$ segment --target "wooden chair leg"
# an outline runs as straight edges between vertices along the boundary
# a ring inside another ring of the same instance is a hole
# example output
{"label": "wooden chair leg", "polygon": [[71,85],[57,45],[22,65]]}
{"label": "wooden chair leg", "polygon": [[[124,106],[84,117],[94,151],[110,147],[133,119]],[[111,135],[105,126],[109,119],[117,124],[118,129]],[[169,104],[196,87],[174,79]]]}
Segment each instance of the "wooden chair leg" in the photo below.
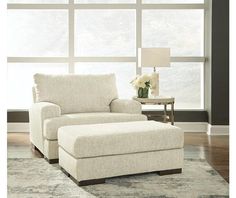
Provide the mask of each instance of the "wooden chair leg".
{"label": "wooden chair leg", "polygon": [[182,169],[181,168],[179,169],[175,169],[167,170],[159,171],[156,173],[160,175],[160,176],[173,174],[177,174],[182,173]]}
{"label": "wooden chair leg", "polygon": [[31,144],[31,148],[34,150],[39,151],[39,150],[32,142]]}
{"label": "wooden chair leg", "polygon": [[49,159],[45,157],[44,157],[46,161],[50,164],[54,164],[59,162],[59,159]]}

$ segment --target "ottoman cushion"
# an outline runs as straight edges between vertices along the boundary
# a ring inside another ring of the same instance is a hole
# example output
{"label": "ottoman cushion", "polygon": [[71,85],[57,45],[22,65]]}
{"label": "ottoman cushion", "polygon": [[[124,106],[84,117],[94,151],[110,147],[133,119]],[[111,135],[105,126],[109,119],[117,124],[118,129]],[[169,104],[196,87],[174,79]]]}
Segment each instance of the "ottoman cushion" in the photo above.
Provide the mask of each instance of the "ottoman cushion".
{"label": "ottoman cushion", "polygon": [[172,149],[183,148],[184,140],[184,136],[183,132],[180,128],[167,124],[154,121],[134,121],[136,122],[114,123],[99,124],[87,125],[80,125],[66,126],[59,128],[58,133],[58,143],[61,148],[76,158],[84,158],[102,156],[125,154],[155,151]]}
{"label": "ottoman cushion", "polygon": [[55,140],[59,139],[57,134],[58,130],[61,126],[65,126],[90,124],[109,123],[120,122],[139,121],[143,121],[148,120],[146,116],[142,114],[136,114],[120,113],[100,112],[97,112],[93,113],[83,113],[65,114],[59,117],[50,118],[45,120],[44,123],[44,137],[49,140]]}

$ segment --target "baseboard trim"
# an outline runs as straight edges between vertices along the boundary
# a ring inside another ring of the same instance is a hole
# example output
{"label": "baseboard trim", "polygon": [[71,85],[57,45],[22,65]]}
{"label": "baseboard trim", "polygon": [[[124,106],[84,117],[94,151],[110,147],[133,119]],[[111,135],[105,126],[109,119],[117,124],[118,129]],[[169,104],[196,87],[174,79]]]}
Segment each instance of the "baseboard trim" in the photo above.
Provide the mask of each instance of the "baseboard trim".
{"label": "baseboard trim", "polygon": [[22,123],[14,123],[8,122],[7,125],[7,132],[16,132],[14,133],[18,132],[22,132],[20,133],[25,132],[29,132],[29,124],[28,122]]}
{"label": "baseboard trim", "polygon": [[[209,135],[229,135],[229,125],[211,125],[206,122],[175,122],[175,126],[180,127],[184,132],[199,133],[206,133]],[[9,133],[12,132],[29,132],[29,123],[25,122],[26,123],[8,123],[7,126],[7,130]]]}
{"label": "baseboard trim", "polygon": [[229,125],[214,125],[208,124],[208,127],[207,134],[212,136],[213,135],[229,135]]}
{"label": "baseboard trim", "polygon": [[189,132],[194,133],[192,132],[196,133],[201,132],[206,133],[208,128],[206,127],[208,127],[208,123],[206,122],[175,122],[175,126],[179,127],[185,132]]}

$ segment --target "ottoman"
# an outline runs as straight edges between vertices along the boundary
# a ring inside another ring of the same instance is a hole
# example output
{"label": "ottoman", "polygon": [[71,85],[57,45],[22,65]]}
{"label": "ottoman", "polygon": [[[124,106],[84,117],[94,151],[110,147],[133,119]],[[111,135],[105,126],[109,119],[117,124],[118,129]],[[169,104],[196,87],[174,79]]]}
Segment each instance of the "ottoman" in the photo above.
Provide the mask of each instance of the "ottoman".
{"label": "ottoman", "polygon": [[69,176],[79,185],[87,185],[91,184],[104,183],[106,178],[150,172],[156,172],[162,175],[176,173],[181,173],[183,165],[183,154],[184,136],[183,131],[179,128],[168,124],[152,121],[137,121],[133,122],[111,123],[101,124],[79,125],[66,126],[59,128],[58,133],[59,155],[59,164],[62,170]]}

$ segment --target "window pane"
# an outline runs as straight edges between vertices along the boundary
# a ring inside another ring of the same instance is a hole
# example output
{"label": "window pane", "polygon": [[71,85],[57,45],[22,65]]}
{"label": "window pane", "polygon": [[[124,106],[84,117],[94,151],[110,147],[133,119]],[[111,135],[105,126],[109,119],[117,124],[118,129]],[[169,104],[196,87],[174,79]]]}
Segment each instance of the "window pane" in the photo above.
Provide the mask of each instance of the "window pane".
{"label": "window pane", "polygon": [[8,0],[8,3],[28,3],[32,4],[37,3],[37,4],[44,3],[52,4],[63,3],[68,3],[68,0]]}
{"label": "window pane", "polygon": [[[203,108],[203,103],[202,99],[203,93],[203,86],[202,88],[203,80],[203,63],[172,63],[170,68],[156,68],[159,73],[159,87],[160,95],[165,96],[171,96],[175,97],[175,109],[199,109]],[[142,68],[143,73],[153,73],[153,68]],[[155,108],[153,105],[151,108]]]}
{"label": "window pane", "polygon": [[143,13],[143,20],[142,41],[143,47],[171,47],[171,56],[203,56],[204,42],[204,10],[144,10]]}
{"label": "window pane", "polygon": [[8,10],[8,56],[58,56],[67,56],[68,52],[68,17],[67,11],[63,10]]}
{"label": "window pane", "polygon": [[135,48],[136,44],[135,39],[136,39],[135,28],[135,10],[77,10],[75,20],[75,35],[76,40],[75,47],[76,55],[79,56],[135,56]]}
{"label": "window pane", "polygon": [[122,3],[120,4],[125,3],[136,3],[136,0],[75,0],[75,3],[109,3],[107,4],[116,3]]}
{"label": "window pane", "polygon": [[143,0],[143,3],[154,3],[152,4],[157,3],[168,3],[166,4],[171,3],[182,3],[186,4],[195,3],[204,3],[204,0]]}
{"label": "window pane", "polygon": [[57,74],[66,74],[68,69],[68,68],[67,64],[55,63],[52,64],[48,63],[9,63],[8,66],[8,77],[7,81],[8,87],[8,109],[28,109],[32,103],[33,102],[32,97],[33,75],[36,73]]}
{"label": "window pane", "polygon": [[75,67],[75,72],[79,74],[102,74],[115,73],[118,92],[119,94],[119,98],[131,98],[135,95],[135,91],[131,85],[130,82],[135,76],[135,72],[136,68],[135,63],[77,63]]}

